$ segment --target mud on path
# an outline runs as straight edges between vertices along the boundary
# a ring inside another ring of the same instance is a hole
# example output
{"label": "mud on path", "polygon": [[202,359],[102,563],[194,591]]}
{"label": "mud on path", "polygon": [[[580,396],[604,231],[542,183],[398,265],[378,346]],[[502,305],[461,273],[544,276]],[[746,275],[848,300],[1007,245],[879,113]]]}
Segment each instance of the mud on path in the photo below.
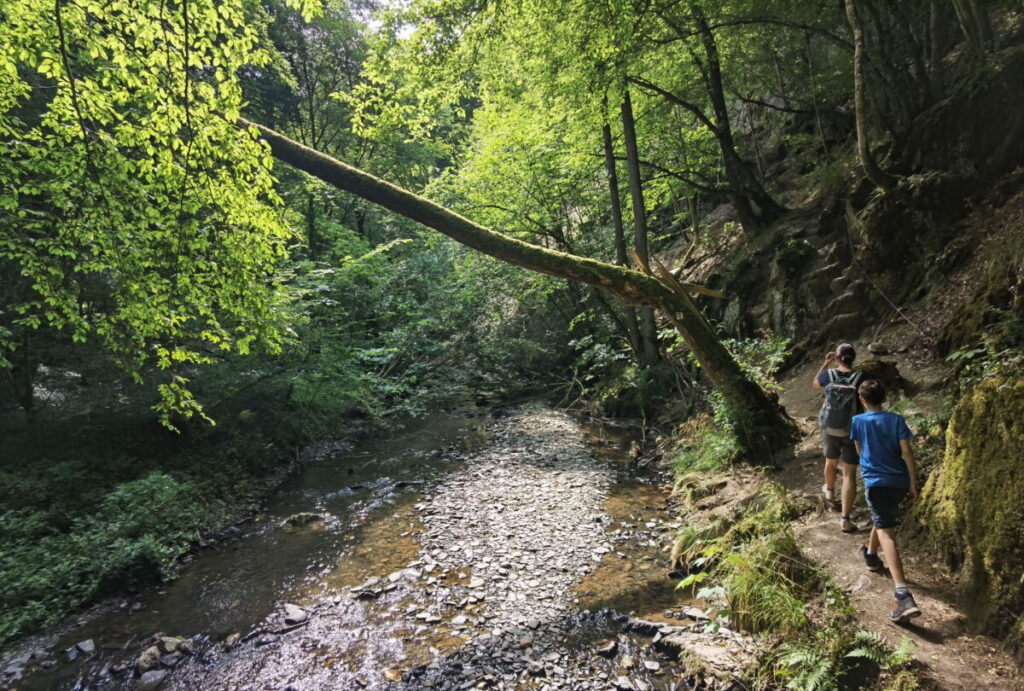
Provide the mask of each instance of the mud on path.
{"label": "mud on path", "polygon": [[[685,680],[672,651],[661,652],[652,637],[631,631],[627,614],[663,624],[685,624],[692,609],[672,588],[666,551],[675,530],[667,490],[656,478],[638,479],[627,476],[629,435],[599,427],[584,428],[567,415],[534,404],[489,422],[487,440],[468,452],[443,452],[450,461],[422,482],[406,482],[403,490],[380,495],[370,513],[334,506],[324,521],[313,512],[300,521],[268,523],[256,533],[287,533],[262,546],[332,539],[299,566],[312,574],[277,590],[267,605],[271,613],[225,636],[225,630],[182,630],[183,622],[203,620],[199,613],[175,612],[174,626],[156,617],[134,624],[135,635],[118,634],[101,619],[82,629],[71,629],[46,653],[56,664],[41,678],[28,661],[25,678],[10,688],[137,689],[148,678],[160,689],[288,689],[477,688],[620,689],[638,691],[704,686],[703,680]],[[324,496],[340,502],[337,491],[306,486],[303,491],[320,497],[309,506],[289,499],[288,511],[324,509]],[[87,635],[95,636],[96,649],[69,663],[59,651]],[[161,654],[144,677],[134,668],[147,649]],[[274,546],[255,558],[273,564],[279,557]],[[168,635],[186,643],[168,655]],[[236,549],[260,552],[243,537]],[[187,597],[177,596],[178,608],[191,606]],[[345,516],[362,515],[358,524]]]}
{"label": "mud on path", "polygon": [[[928,679],[940,689],[1024,689],[1024,684],[1012,659],[997,640],[969,632],[965,618],[957,608],[954,585],[940,566],[929,563],[927,556],[902,546],[901,552],[909,585],[923,615],[902,627],[889,622],[893,584],[887,570],[877,573],[867,571],[857,549],[868,537],[870,522],[860,481],[853,519],[861,529],[855,534],[841,533],[839,512],[825,506],[821,498],[823,464],[817,419],[822,395],[809,384],[820,366],[820,360],[814,359],[793,373],[783,384],[785,388],[781,401],[791,416],[800,424],[804,437],[793,449],[791,458],[785,459],[779,481],[791,491],[822,507],[820,511],[800,519],[795,526],[799,542],[807,554],[828,572],[836,584],[848,592],[862,629],[879,632],[895,646],[905,637],[916,645],[913,656],[924,667]],[[893,354],[883,358],[895,363],[902,373],[929,388],[927,379],[939,380],[944,374],[936,363],[909,355]],[[930,405],[928,391],[914,399],[917,406]],[[858,351],[867,353],[867,348],[855,343]]]}

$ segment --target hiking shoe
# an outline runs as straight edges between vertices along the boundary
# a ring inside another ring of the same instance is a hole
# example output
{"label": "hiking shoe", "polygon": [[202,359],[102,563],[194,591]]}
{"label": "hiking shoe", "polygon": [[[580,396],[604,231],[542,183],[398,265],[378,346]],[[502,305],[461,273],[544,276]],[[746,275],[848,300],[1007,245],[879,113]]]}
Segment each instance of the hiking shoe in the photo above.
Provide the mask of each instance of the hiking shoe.
{"label": "hiking shoe", "polygon": [[867,545],[860,545],[859,552],[865,562],[866,567],[869,571],[876,572],[880,571],[883,565],[881,560],[877,554],[869,554],[867,550]]}
{"label": "hiking shoe", "polygon": [[859,530],[858,526],[847,517],[841,517],[841,531],[845,533],[853,533]]}
{"label": "hiking shoe", "polygon": [[824,498],[826,502],[834,503],[838,501],[838,493],[835,489],[831,489],[827,487],[829,486],[823,484],[822,491]]}
{"label": "hiking shoe", "polygon": [[909,591],[905,593],[896,593],[894,600],[894,608],[890,616],[891,620],[895,623],[904,623],[922,614],[912,595]]}

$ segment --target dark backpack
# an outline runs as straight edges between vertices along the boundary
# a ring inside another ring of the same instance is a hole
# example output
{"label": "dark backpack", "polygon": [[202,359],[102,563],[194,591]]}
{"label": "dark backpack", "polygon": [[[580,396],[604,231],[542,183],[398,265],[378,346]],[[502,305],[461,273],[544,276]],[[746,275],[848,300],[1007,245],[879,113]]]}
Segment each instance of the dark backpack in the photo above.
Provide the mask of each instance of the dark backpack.
{"label": "dark backpack", "polygon": [[824,388],[824,402],[819,415],[819,425],[827,434],[845,437],[849,435],[852,417],[858,412],[859,405],[857,389],[861,376],[861,372],[854,372],[844,373],[834,369],[828,369],[829,382]]}

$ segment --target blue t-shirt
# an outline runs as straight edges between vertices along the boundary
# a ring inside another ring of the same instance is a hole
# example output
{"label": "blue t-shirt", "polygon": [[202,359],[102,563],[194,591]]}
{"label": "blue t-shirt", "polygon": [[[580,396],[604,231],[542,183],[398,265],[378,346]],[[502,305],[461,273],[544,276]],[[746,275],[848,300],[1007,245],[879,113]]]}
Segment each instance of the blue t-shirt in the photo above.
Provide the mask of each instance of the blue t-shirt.
{"label": "blue t-shirt", "polygon": [[885,411],[869,411],[852,417],[850,438],[860,445],[860,469],[866,487],[893,487],[906,488],[911,485],[908,470],[902,456],[899,441],[912,439],[913,436],[902,415]]}

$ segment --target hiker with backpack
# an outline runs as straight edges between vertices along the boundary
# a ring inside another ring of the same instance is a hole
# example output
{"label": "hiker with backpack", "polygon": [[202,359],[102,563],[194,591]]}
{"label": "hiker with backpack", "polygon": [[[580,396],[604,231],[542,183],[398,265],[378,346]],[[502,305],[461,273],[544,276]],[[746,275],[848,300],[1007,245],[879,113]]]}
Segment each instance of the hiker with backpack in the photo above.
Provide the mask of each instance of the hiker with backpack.
{"label": "hiker with backpack", "polygon": [[[824,390],[824,399],[819,416],[819,423],[825,460],[823,493],[826,501],[834,505],[838,501],[841,505],[841,518],[840,527],[843,532],[855,532],[857,527],[850,518],[856,492],[856,480],[859,457],[853,442],[849,437],[852,417],[861,411],[857,390],[862,374],[852,368],[857,353],[851,344],[845,343],[839,345],[834,352],[826,354],[824,362],[812,381],[813,389]],[[841,495],[834,489],[840,460],[843,478]]]}

